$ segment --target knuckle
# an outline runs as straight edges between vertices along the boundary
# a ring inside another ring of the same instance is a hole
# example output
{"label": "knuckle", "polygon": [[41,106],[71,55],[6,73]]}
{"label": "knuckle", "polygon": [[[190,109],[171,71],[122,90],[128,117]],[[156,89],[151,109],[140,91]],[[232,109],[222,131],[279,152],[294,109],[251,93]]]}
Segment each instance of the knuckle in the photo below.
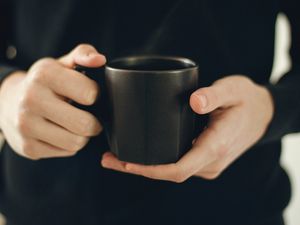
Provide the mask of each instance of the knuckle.
{"label": "knuckle", "polygon": [[205,179],[209,180],[213,180],[217,179],[220,175],[222,173],[216,172],[212,172],[214,173],[207,173],[207,174],[200,176],[203,177]]}
{"label": "knuckle", "polygon": [[173,181],[176,183],[182,183],[186,181],[187,179],[187,177],[179,175],[176,175]]}
{"label": "knuckle", "polygon": [[33,86],[29,86],[31,87],[28,87],[23,95],[20,100],[20,103],[21,107],[26,109],[32,106],[33,106],[34,103],[36,98],[38,97],[38,95],[35,90],[35,87]]}
{"label": "knuckle", "polygon": [[41,83],[45,81],[46,79],[46,73],[44,69],[46,68],[43,67],[38,67],[34,69],[30,72],[30,74],[31,82],[36,83]]}
{"label": "knuckle", "polygon": [[85,115],[85,116],[81,118],[80,122],[80,126],[81,132],[83,135],[88,135],[90,130],[91,124],[92,123],[91,119],[89,115]]}
{"label": "knuckle", "polygon": [[55,59],[48,57],[44,57],[46,58],[43,58],[37,61],[35,65],[37,66],[35,67],[45,67],[52,66],[56,61]]}
{"label": "knuckle", "polygon": [[214,168],[213,167],[211,173],[215,174],[219,174],[223,171],[224,167],[220,162],[219,164],[215,165]]}
{"label": "knuckle", "polygon": [[22,144],[22,151],[26,157],[32,160],[36,160],[40,159],[36,153],[35,149],[34,148],[34,144],[33,142],[28,140],[24,140],[24,142]]}
{"label": "knuckle", "polygon": [[253,83],[253,82],[249,77],[240,75],[236,75],[235,78],[237,80],[243,84],[246,85],[252,85]]}
{"label": "knuckle", "polygon": [[69,152],[68,151],[67,156],[75,156],[77,153],[77,151],[71,151],[73,152]]}
{"label": "knuckle", "polygon": [[36,161],[36,160],[40,160],[42,158],[34,154],[32,155],[27,157],[30,159]]}
{"label": "knuckle", "polygon": [[222,162],[218,162],[216,163],[210,167],[207,171],[208,171],[208,174],[216,175],[220,175],[224,170],[226,167],[226,165]]}
{"label": "knuckle", "polygon": [[100,91],[99,88],[99,87],[95,81],[90,80],[90,84],[88,85],[87,90],[85,96],[86,96],[85,99],[87,104],[90,105],[94,104],[97,99],[98,96]]}
{"label": "knuckle", "polygon": [[214,103],[214,105],[218,105],[220,101],[220,96],[219,96],[217,91],[213,90],[215,91],[210,91],[208,94],[208,95],[210,99],[210,101]]}
{"label": "knuckle", "polygon": [[187,180],[180,177],[177,177],[173,179],[174,182],[179,184],[185,182],[183,181]]}
{"label": "knuckle", "polygon": [[56,158],[57,157],[70,157],[74,156],[79,152],[75,151],[67,151],[62,154],[57,154]]}
{"label": "knuckle", "polygon": [[211,92],[212,97],[213,101],[217,103],[220,102],[220,95],[219,95],[215,92]]}
{"label": "knuckle", "polygon": [[44,58],[39,60],[38,60],[30,70],[29,73],[32,81],[35,82],[44,82],[47,78],[48,75],[47,75],[46,71],[54,65],[55,61],[54,59],[50,58]]}
{"label": "knuckle", "polygon": [[93,46],[89,44],[85,43],[81,43],[83,44],[79,44],[76,48],[76,50],[80,51],[82,50],[86,50],[89,49],[87,50],[93,49]]}
{"label": "knuckle", "polygon": [[18,113],[16,121],[16,126],[20,133],[25,134],[23,133],[28,133],[30,129],[29,129],[30,127],[28,121],[28,111],[26,110],[20,110]]}
{"label": "knuckle", "polygon": [[87,138],[80,136],[76,136],[78,137],[75,137],[72,143],[72,145],[70,149],[72,152],[76,152],[82,149],[86,144],[88,140]]}
{"label": "knuckle", "polygon": [[186,175],[183,170],[179,169],[175,170],[175,171],[172,177],[172,181],[176,183],[182,183],[187,180],[188,177]]}
{"label": "knuckle", "polygon": [[86,136],[90,136],[96,134],[99,130],[99,125],[97,119],[93,116],[89,114],[88,114],[84,117],[82,117],[80,126],[81,132],[82,134]]}

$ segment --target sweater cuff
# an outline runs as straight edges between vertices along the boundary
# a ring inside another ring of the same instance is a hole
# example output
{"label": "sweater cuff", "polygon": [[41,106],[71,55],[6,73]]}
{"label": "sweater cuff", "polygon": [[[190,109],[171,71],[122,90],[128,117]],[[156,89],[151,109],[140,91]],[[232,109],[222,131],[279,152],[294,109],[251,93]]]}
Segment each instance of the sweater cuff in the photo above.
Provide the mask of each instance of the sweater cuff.
{"label": "sweater cuff", "polygon": [[283,136],[290,133],[299,132],[300,128],[300,104],[299,106],[300,92],[297,84],[295,87],[295,83],[281,83],[277,84],[269,84],[265,86],[270,92],[273,98],[274,108],[274,114],[272,119],[265,134],[259,142],[260,143],[264,143],[272,141],[280,140]]}
{"label": "sweater cuff", "polygon": [[13,66],[4,65],[0,65],[0,85],[4,79],[12,73],[21,69],[18,68]]}

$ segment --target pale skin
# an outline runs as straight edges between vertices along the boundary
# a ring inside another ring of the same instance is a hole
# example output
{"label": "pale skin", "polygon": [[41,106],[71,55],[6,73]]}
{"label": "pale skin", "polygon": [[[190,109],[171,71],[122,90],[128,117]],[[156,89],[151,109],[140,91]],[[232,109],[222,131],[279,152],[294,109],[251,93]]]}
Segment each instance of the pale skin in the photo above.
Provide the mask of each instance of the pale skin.
{"label": "pale skin", "polygon": [[97,135],[101,132],[102,128],[98,120],[91,114],[75,107],[68,103],[69,100],[85,105],[92,105],[95,101],[99,93],[99,89],[96,82],[82,74],[73,70],[73,68],[76,64],[88,67],[98,67],[105,64],[105,57],[97,52],[95,48],[89,45],[84,44],[79,46],[69,53],[59,59],[45,58],[38,61],[32,65],[28,72],[21,71],[14,73],[5,79],[2,84],[0,90],[0,126],[6,140],[17,154],[33,160],[47,158],[72,156],[86,145],[90,137]]}
{"label": "pale skin", "polygon": [[[105,64],[105,57],[97,52],[95,48],[85,44],[77,47],[70,53],[58,59],[42,59],[35,63],[28,72],[16,72],[5,79],[0,88],[0,126],[8,142],[17,154],[33,160],[57,157],[69,157],[74,155],[86,145],[90,137],[98,135],[101,131],[102,127],[98,120],[91,114],[67,103],[69,99],[84,105],[93,105],[99,93],[99,88],[95,82],[72,69],[77,64],[88,67],[99,67]],[[190,96],[190,105],[196,114],[210,114],[210,121],[207,128],[194,140],[192,148],[176,163],[162,165],[148,166],[119,161],[111,152],[104,153],[100,164],[105,168],[147,177],[153,179],[170,181],[180,183],[193,176],[197,176],[206,179],[215,179],[233,162],[250,148],[264,135],[273,116],[274,107],[271,95],[266,88],[255,83],[246,76],[240,75],[231,75],[216,81],[211,86],[198,89]]]}
{"label": "pale skin", "polygon": [[119,171],[143,176],[154,179],[181,183],[193,176],[201,177],[205,179],[215,179],[233,162],[244,153],[262,137],[266,130],[272,118],[274,109],[271,95],[265,87],[257,85],[245,76],[239,75],[233,75],[221,79],[215,82],[212,86],[198,89],[190,96],[190,106],[197,114],[210,114],[210,121],[207,128],[202,132],[194,142],[192,148],[177,162],[172,164],[147,166],[119,161],[113,154],[106,152],[103,156],[101,163],[103,167]]}

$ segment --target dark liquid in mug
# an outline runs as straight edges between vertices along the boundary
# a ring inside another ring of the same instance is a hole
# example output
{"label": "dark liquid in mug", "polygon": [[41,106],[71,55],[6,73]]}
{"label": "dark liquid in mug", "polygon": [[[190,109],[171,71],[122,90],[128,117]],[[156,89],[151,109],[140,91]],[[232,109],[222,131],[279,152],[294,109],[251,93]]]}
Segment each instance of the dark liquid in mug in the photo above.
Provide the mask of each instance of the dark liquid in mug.
{"label": "dark liquid in mug", "polygon": [[189,63],[185,63],[181,61],[172,60],[168,59],[155,59],[147,58],[149,59],[145,59],[122,61],[116,61],[110,64],[110,68],[111,67],[118,69],[130,70],[141,71],[161,71],[176,70],[180,70],[189,68],[195,66],[195,65]]}

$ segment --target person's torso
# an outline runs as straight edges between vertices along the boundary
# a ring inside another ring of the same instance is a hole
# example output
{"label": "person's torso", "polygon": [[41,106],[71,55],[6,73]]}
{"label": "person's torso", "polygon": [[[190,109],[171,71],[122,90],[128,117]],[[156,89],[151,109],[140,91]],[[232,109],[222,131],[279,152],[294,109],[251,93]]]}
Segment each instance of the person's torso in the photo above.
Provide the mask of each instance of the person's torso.
{"label": "person's torso", "polygon": [[[283,209],[289,199],[289,184],[285,174],[279,165],[280,149],[280,141],[254,147],[232,165],[216,181],[207,181],[200,178],[192,178],[182,184],[173,184],[168,182],[156,181],[103,169],[100,165],[101,154],[109,148],[104,135],[92,139],[85,149],[72,158],[31,161],[16,155],[7,144],[0,156],[2,179],[0,207],[11,222],[37,224],[64,224],[62,221],[75,224],[128,224],[146,224],[150,223],[165,224],[173,220],[180,224],[194,224],[206,221],[238,221],[243,218],[257,218],[268,212],[276,212]],[[267,83],[271,72],[273,61],[275,21],[279,10],[278,2],[271,0],[238,0],[222,1],[218,0],[184,1],[123,1],[119,0],[105,1],[54,0],[50,1],[36,0],[25,1],[15,0],[13,18],[14,22],[12,44],[16,46],[18,54],[14,62],[26,69],[37,59],[48,56],[55,57],[65,54],[80,43],[90,43],[107,56],[108,60],[124,55],[151,54],[176,55],[191,58],[199,64],[199,86],[205,86],[224,76],[234,74],[243,74],[262,84]]]}

